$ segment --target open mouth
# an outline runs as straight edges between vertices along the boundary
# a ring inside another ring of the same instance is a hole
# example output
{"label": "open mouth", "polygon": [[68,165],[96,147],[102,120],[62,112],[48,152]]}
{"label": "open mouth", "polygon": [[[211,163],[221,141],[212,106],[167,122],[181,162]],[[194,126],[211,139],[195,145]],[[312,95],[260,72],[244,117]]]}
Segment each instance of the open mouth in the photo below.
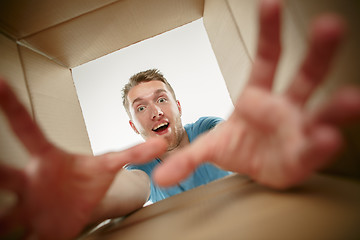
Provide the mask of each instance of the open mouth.
{"label": "open mouth", "polygon": [[157,132],[161,132],[165,130],[169,127],[169,123],[163,123],[159,125],[152,129],[153,131]]}

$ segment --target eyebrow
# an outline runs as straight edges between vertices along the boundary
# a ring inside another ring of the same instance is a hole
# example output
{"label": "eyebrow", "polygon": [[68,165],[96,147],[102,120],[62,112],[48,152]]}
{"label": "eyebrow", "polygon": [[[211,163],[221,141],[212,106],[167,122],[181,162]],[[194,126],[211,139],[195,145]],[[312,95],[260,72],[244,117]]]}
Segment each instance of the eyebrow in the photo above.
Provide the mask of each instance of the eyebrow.
{"label": "eyebrow", "polygon": [[[156,96],[160,94],[161,93],[166,92],[164,93],[168,92],[164,89],[158,89],[154,91],[153,95],[157,95]],[[139,97],[133,100],[135,101],[132,102],[132,106],[137,102],[143,100],[143,98]]]}

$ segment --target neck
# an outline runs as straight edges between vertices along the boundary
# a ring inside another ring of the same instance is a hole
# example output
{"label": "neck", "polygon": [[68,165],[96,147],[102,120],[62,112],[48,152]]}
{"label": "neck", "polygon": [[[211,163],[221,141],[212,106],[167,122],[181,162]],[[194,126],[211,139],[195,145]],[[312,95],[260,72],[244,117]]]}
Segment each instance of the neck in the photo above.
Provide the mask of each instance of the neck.
{"label": "neck", "polygon": [[166,160],[167,157],[186,146],[190,143],[188,137],[187,133],[184,128],[182,133],[181,138],[178,145],[173,148],[170,149],[163,154],[160,158],[162,161]]}

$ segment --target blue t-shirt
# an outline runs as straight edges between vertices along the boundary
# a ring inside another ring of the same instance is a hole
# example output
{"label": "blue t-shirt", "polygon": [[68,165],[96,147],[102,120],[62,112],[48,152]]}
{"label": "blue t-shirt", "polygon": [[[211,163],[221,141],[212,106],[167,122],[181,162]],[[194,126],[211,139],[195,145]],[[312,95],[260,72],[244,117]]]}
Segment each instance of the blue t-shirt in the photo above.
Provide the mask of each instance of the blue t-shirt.
{"label": "blue t-shirt", "polygon": [[[201,165],[186,179],[175,186],[168,188],[162,188],[154,184],[151,175],[153,170],[157,165],[161,163],[161,159],[155,159],[147,164],[137,165],[128,165],[126,168],[130,170],[136,169],[141,170],[147,173],[151,180],[151,191],[149,200],[153,202],[159,201],[174,195],[208,183],[214,180],[221,178],[230,174],[232,172],[224,171],[209,163],[206,163]],[[185,130],[187,133],[190,143],[194,140],[201,134],[211,129],[223,120],[221,118],[213,117],[203,117],[192,124],[188,124],[184,126]]]}

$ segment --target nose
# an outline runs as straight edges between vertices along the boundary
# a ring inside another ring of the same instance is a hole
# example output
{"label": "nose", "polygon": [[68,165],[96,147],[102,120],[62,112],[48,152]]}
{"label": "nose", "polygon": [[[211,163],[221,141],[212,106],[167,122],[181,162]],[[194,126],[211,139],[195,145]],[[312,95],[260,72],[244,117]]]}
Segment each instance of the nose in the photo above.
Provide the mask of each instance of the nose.
{"label": "nose", "polygon": [[163,113],[160,107],[156,105],[153,105],[152,109],[152,113],[151,118],[154,119],[158,118],[159,117],[163,116]]}

